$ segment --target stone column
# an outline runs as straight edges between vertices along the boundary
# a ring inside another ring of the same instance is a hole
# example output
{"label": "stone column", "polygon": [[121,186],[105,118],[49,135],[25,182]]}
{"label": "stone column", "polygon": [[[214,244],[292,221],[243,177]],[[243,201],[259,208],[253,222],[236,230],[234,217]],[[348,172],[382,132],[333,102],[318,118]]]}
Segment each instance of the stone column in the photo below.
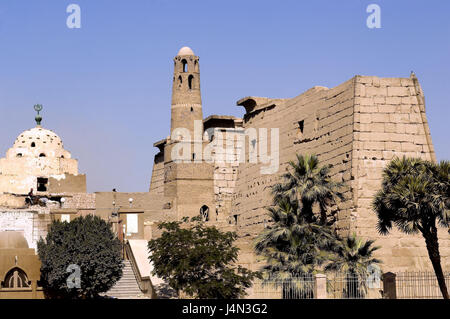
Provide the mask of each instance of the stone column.
{"label": "stone column", "polygon": [[316,274],[315,277],[315,285],[314,298],[317,299],[327,299],[327,279],[325,274]]}

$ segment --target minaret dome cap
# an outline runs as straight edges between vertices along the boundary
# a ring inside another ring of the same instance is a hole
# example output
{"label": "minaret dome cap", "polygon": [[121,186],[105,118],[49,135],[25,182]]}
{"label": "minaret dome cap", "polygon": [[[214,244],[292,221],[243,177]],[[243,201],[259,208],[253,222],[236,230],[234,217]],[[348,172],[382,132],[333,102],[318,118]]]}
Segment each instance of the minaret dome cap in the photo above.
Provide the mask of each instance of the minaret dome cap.
{"label": "minaret dome cap", "polygon": [[195,55],[192,49],[186,46],[184,47],[182,47],[179,51],[177,55],[178,56],[182,56],[189,55],[193,56]]}

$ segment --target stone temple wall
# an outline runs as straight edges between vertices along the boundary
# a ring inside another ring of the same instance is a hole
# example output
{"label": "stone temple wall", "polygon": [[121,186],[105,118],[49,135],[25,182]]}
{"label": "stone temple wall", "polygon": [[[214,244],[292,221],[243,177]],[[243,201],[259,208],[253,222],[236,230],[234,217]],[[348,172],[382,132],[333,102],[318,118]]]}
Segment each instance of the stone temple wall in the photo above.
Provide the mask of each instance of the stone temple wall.
{"label": "stone temple wall", "polygon": [[[378,235],[376,228],[377,218],[371,207],[373,196],[381,188],[382,170],[394,156],[418,157],[428,160],[436,160],[425,113],[424,95],[416,78],[393,78],[357,77],[355,87],[355,103],[354,146],[352,158],[353,193],[354,207],[351,214],[351,227],[359,236],[374,239],[381,248],[378,254],[390,271],[396,271],[432,269],[425,246],[424,239],[419,235],[406,235],[394,229],[389,236]],[[443,257],[442,262],[444,269],[450,269],[450,237],[446,229],[440,229],[440,250]]]}
{"label": "stone temple wall", "polygon": [[[355,232],[363,238],[376,239],[376,245],[383,246],[376,254],[385,262],[388,271],[431,269],[423,238],[418,235],[405,235],[394,231],[388,236],[379,236],[375,227],[377,218],[370,207],[375,191],[381,186],[381,171],[394,156],[416,156],[431,160],[435,158],[425,114],[423,95],[416,78],[383,78],[363,76],[356,76],[348,81],[334,88],[315,87],[296,97],[286,101],[269,101],[250,110],[244,117],[244,128],[279,128],[279,144],[280,168],[276,174],[264,175],[260,170],[265,164],[259,163],[248,163],[248,155],[251,145],[246,144],[246,162],[239,166],[235,192],[233,198],[231,215],[237,214],[237,230],[240,237],[240,247],[243,248],[241,262],[247,265],[256,265],[257,261],[251,252],[253,239],[263,228],[268,221],[266,207],[271,205],[272,198],[270,188],[286,170],[288,161],[295,159],[295,154],[317,154],[322,165],[332,164],[332,178],[345,183],[345,200],[338,204],[339,212],[336,226],[341,236]],[[444,268],[448,268],[450,252],[449,236],[446,230],[440,230],[440,242]]]}
{"label": "stone temple wall", "polygon": [[[351,157],[353,137],[353,79],[331,89],[320,87],[315,87],[292,99],[274,104],[267,102],[267,108],[263,106],[256,111],[245,116],[244,128],[256,128],[279,129],[279,170],[274,174],[261,174],[261,167],[267,166],[258,159],[258,163],[248,163],[248,150],[252,147],[251,143],[246,144],[246,163],[239,165],[238,179],[232,207],[233,213],[238,215],[238,231],[241,236],[250,236],[249,240],[261,231],[268,221],[266,207],[272,204],[271,186],[280,181],[280,177],[286,170],[289,161],[295,159],[296,154],[317,154],[322,164],[333,164],[332,175],[336,180],[347,182],[351,181]],[[348,200],[339,205],[341,210],[338,223],[340,229],[349,229],[349,213],[352,204],[350,200],[350,190],[346,190]],[[271,145],[270,134],[268,133],[268,145]]]}

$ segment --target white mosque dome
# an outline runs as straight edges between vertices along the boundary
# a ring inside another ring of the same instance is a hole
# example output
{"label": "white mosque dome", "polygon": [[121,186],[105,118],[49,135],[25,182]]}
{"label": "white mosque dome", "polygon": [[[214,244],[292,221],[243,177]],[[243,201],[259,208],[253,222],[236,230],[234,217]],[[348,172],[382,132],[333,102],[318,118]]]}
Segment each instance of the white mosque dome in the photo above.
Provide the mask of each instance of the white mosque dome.
{"label": "white mosque dome", "polygon": [[192,49],[186,46],[184,47],[182,47],[179,51],[177,55],[178,56],[190,55],[194,56],[195,55]]}
{"label": "white mosque dome", "polygon": [[70,153],[64,150],[62,140],[57,134],[50,130],[38,126],[36,127],[22,132],[17,138],[12,148],[8,152],[7,157],[49,157],[53,158],[57,157],[64,158],[70,158]]}

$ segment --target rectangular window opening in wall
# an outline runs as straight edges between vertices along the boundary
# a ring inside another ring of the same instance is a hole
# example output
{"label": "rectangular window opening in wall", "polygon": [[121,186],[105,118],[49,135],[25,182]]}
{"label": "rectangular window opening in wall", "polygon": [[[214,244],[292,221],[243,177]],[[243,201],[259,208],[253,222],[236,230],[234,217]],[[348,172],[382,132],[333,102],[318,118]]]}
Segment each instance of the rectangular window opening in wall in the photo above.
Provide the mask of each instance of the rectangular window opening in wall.
{"label": "rectangular window opening in wall", "polygon": [[304,132],[304,120],[302,120],[298,122],[298,129],[299,133],[303,134]]}
{"label": "rectangular window opening in wall", "polygon": [[46,192],[47,190],[48,182],[48,178],[37,178],[37,191],[42,192]]}
{"label": "rectangular window opening in wall", "polygon": [[234,217],[234,221],[236,226],[238,223],[238,215],[233,215]]}

